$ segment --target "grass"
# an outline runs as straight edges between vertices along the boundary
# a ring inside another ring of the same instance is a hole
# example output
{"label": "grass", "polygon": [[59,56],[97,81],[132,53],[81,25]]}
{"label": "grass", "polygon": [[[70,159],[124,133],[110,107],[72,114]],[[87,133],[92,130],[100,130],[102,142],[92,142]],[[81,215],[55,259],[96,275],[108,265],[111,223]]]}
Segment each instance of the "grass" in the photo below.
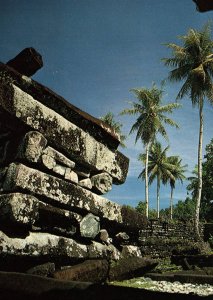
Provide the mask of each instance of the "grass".
{"label": "grass", "polygon": [[119,281],[110,282],[109,284],[119,286],[135,288],[140,288],[149,289],[153,287],[153,282],[147,278],[141,277],[137,277],[139,278],[134,278],[129,280]]}

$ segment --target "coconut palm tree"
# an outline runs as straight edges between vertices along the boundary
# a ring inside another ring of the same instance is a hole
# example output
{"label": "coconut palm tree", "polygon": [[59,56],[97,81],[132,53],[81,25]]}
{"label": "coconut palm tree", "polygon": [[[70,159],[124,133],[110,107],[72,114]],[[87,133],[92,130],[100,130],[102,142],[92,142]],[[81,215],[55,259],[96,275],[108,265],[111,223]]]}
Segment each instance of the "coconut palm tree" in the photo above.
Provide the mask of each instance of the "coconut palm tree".
{"label": "coconut palm tree", "polygon": [[179,156],[171,156],[167,158],[167,162],[169,163],[170,167],[170,171],[172,175],[173,176],[165,178],[163,182],[165,182],[169,181],[171,190],[170,199],[170,218],[172,221],[173,217],[173,195],[175,187],[176,181],[178,180],[182,183],[185,178],[184,173],[186,170],[187,165],[182,165],[182,158],[181,160]]}
{"label": "coconut palm tree", "polygon": [[198,191],[196,199],[195,222],[195,232],[198,238],[200,238],[199,227],[199,217],[202,188],[202,151],[203,129],[203,113],[204,99],[207,99],[213,105],[213,84],[212,80],[213,72],[213,42],[211,38],[211,27],[208,23],[201,31],[190,29],[186,35],[178,37],[182,42],[181,46],[171,43],[166,46],[172,50],[172,57],[163,59],[165,65],[173,68],[169,75],[169,80],[172,81],[185,81],[184,82],[176,98],[180,99],[187,95],[190,97],[193,107],[198,105],[199,111],[199,118],[200,122],[199,131],[198,156]]}
{"label": "coconut palm tree", "polygon": [[115,133],[117,133],[119,135],[120,139],[120,144],[122,148],[124,148],[126,147],[124,141],[125,143],[126,137],[123,133],[122,135],[122,127],[123,125],[119,122],[115,121],[115,117],[113,113],[112,112],[108,112],[107,114],[102,117],[100,117],[101,120],[112,128],[114,129]]}
{"label": "coconut palm tree", "polygon": [[[167,155],[166,155],[169,148],[169,146],[163,149],[161,143],[155,141],[150,148],[148,163],[149,185],[150,183],[151,185],[156,178],[157,186],[157,216],[159,219],[160,203],[160,187],[161,181],[164,185],[167,181],[164,179],[168,178],[172,178],[170,179],[175,180],[171,170],[173,166],[169,163],[167,159]],[[140,154],[138,159],[143,162],[144,162],[145,158],[145,154]],[[145,170],[144,168],[140,174],[139,173],[139,178],[144,178],[145,174]]]}
{"label": "coconut palm tree", "polygon": [[177,123],[171,119],[167,117],[167,114],[171,114],[175,108],[181,107],[178,103],[173,103],[162,105],[162,97],[164,92],[162,87],[159,89],[154,83],[150,89],[146,88],[136,89],[131,90],[135,95],[138,101],[136,102],[130,102],[131,108],[123,110],[121,113],[121,115],[129,114],[127,115],[136,115],[138,116],[136,121],[133,125],[130,131],[130,134],[136,132],[135,144],[140,139],[145,147],[146,158],[145,161],[145,193],[146,213],[147,218],[148,216],[149,199],[148,196],[148,161],[149,149],[157,134],[161,134],[164,138],[168,139],[165,127],[163,126],[168,125],[178,127]]}

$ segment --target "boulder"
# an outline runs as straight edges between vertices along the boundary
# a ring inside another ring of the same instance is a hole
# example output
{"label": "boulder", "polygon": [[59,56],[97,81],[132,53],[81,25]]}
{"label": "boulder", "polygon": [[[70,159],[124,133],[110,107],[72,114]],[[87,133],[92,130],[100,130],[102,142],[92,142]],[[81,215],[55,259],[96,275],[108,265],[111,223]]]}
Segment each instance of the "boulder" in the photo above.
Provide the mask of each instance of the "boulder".
{"label": "boulder", "polygon": [[124,245],[122,248],[122,249],[121,253],[122,257],[126,258],[131,257],[142,257],[141,251],[139,247],[138,246],[128,245]]}
{"label": "boulder", "polygon": [[93,190],[94,192],[101,195],[106,193],[110,191],[112,188],[112,177],[107,173],[102,173],[95,175],[91,177],[91,181]]}

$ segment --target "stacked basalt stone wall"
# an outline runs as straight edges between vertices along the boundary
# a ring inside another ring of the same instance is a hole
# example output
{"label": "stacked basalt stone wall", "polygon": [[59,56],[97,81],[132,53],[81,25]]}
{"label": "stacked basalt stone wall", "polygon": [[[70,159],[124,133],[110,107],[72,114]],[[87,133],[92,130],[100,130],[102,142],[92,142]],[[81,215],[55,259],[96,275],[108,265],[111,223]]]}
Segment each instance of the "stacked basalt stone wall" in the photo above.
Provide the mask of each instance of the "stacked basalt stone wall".
{"label": "stacked basalt stone wall", "polygon": [[[139,236],[139,241],[141,252],[143,256],[150,256],[153,258],[164,258],[169,257],[173,254],[182,253],[199,254],[200,249],[200,245],[197,241],[194,230],[194,225],[193,221],[182,221],[170,222],[158,220],[149,220],[147,227],[141,230]],[[204,226],[200,223],[200,232],[202,239],[204,232]]]}
{"label": "stacked basalt stone wall", "polygon": [[[127,175],[129,159],[117,150],[119,143],[119,138],[114,131],[101,121],[96,119],[72,105],[49,89],[43,86],[29,77],[43,64],[40,55],[30,48],[30,53],[25,51],[26,59],[18,57],[6,64],[0,63],[0,270],[19,271],[26,271],[40,264],[50,263],[50,267],[59,269],[83,261],[94,259],[118,259],[122,256],[128,255],[129,247],[138,237],[139,229],[146,225],[146,220],[134,210],[123,207],[101,196],[111,190],[113,184],[124,184]],[[134,247],[130,251],[138,251]],[[30,61],[28,55],[33,56]]]}

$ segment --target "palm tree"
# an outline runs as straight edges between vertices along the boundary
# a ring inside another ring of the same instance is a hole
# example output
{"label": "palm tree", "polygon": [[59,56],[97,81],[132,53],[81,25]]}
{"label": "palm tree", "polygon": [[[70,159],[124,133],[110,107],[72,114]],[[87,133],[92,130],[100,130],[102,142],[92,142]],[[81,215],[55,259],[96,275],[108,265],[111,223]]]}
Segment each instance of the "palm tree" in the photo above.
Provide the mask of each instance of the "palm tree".
{"label": "palm tree", "polygon": [[115,121],[115,118],[113,113],[112,112],[108,112],[107,114],[102,117],[100,117],[101,120],[112,128],[114,129],[115,133],[117,133],[119,135],[120,139],[120,143],[121,147],[125,148],[126,147],[124,142],[126,138],[126,136],[122,134],[122,127],[123,125],[119,122]]}
{"label": "palm tree", "polygon": [[[167,182],[164,178],[170,178],[174,179],[172,172],[171,173],[172,165],[168,162],[166,154],[169,148],[169,146],[165,147],[167,148],[162,149],[162,146],[158,141],[154,142],[150,148],[149,159],[148,164],[149,184],[152,184],[155,179],[156,179],[157,183],[157,216],[159,219],[160,203],[160,188],[161,180],[164,184]],[[145,154],[140,154],[138,159],[143,162],[144,162],[145,158]],[[145,174],[145,170],[144,168],[140,174],[139,173],[139,178],[144,178]]]}
{"label": "palm tree", "polygon": [[164,105],[162,105],[162,97],[164,92],[161,86],[159,90],[154,83],[150,89],[146,88],[136,89],[131,90],[135,95],[138,101],[136,102],[130,102],[131,108],[123,110],[120,115],[128,114],[131,115],[138,115],[136,122],[133,125],[130,131],[130,134],[136,131],[136,135],[135,144],[140,138],[145,148],[146,157],[145,162],[145,193],[146,213],[147,218],[148,216],[149,199],[148,196],[148,163],[149,149],[157,134],[160,133],[164,138],[168,139],[164,124],[174,126],[178,129],[178,125],[171,119],[165,115],[169,113],[172,113],[174,109],[180,107],[180,105],[176,103],[172,103]]}
{"label": "palm tree", "polygon": [[195,222],[195,232],[198,238],[200,238],[199,227],[199,217],[202,187],[202,151],[203,129],[203,112],[204,98],[208,99],[211,104],[213,103],[213,84],[212,80],[213,72],[213,42],[210,35],[211,33],[211,28],[209,23],[200,31],[190,29],[187,35],[181,36],[178,38],[182,41],[183,45],[181,46],[171,43],[166,46],[172,50],[172,57],[163,59],[165,65],[174,68],[169,75],[169,81],[185,81],[176,98],[180,99],[189,94],[193,106],[198,106],[199,110],[199,118],[200,122],[199,131],[198,156],[198,191],[196,199]]}
{"label": "palm tree", "polygon": [[167,162],[169,163],[170,167],[170,171],[172,175],[171,177],[168,177],[164,179],[164,182],[169,181],[171,189],[170,200],[170,218],[172,221],[173,217],[173,195],[175,187],[176,181],[178,180],[182,183],[185,178],[184,173],[186,170],[187,165],[182,165],[182,159],[179,158],[179,156],[171,156],[167,158]]}

